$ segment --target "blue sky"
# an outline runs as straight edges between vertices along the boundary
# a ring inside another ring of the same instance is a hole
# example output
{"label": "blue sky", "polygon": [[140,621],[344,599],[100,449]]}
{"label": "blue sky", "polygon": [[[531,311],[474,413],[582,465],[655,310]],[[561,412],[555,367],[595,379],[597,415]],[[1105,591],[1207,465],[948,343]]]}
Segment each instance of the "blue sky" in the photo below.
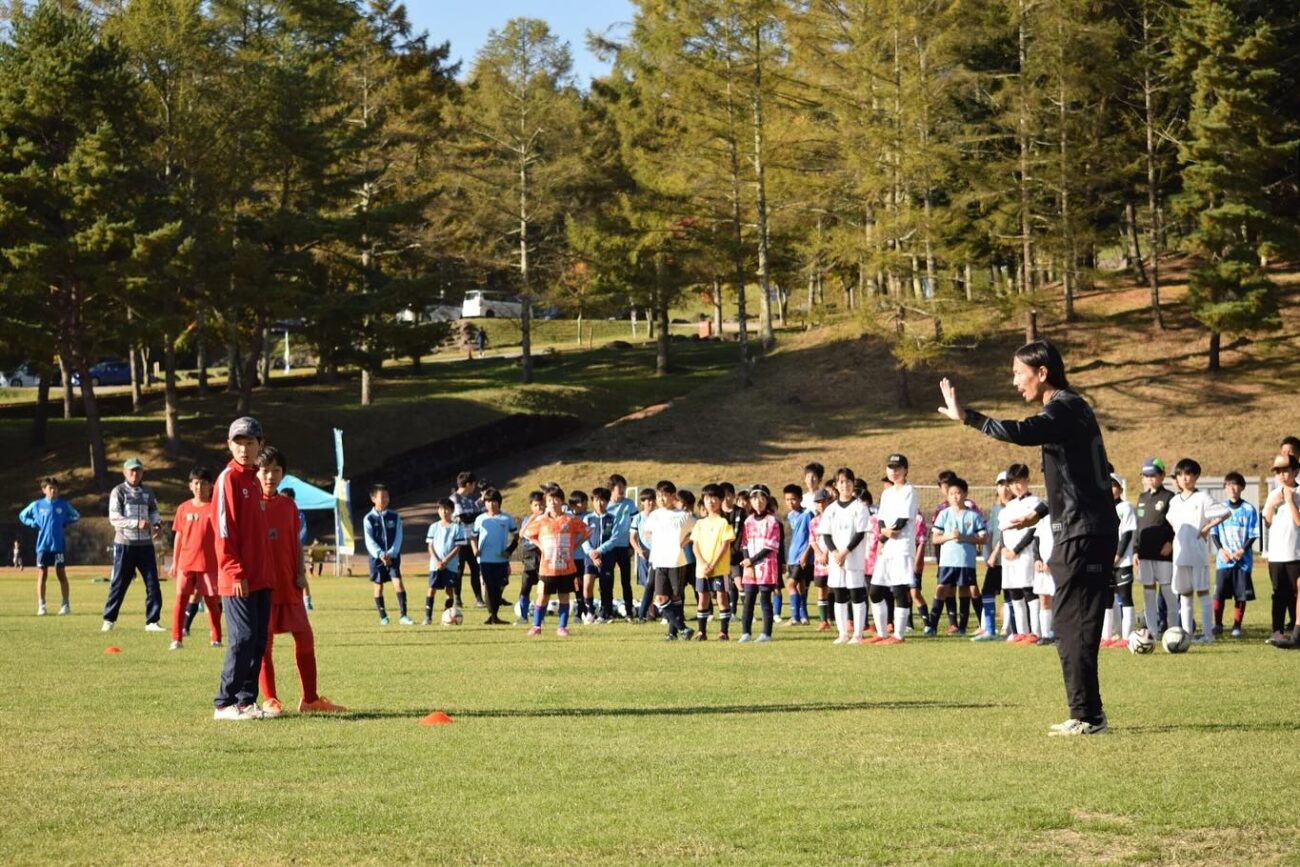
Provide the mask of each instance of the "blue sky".
{"label": "blue sky", "polygon": [[453,60],[459,57],[463,62],[463,72],[467,71],[491,29],[498,29],[508,20],[515,17],[534,17],[546,20],[561,39],[569,42],[573,53],[575,74],[584,89],[592,76],[605,72],[607,68],[585,50],[585,35],[588,30],[603,32],[612,25],[632,20],[632,6],[628,0],[500,0],[405,0],[409,15],[416,28],[428,30],[432,44],[450,39]]}

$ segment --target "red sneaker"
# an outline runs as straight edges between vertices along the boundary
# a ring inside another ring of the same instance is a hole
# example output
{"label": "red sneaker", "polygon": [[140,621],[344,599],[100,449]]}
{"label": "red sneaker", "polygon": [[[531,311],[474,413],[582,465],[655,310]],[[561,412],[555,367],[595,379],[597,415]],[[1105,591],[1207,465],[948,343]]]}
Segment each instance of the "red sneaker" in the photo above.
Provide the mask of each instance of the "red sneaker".
{"label": "red sneaker", "polygon": [[1034,634],[1024,634],[1018,637],[1018,644],[1036,645],[1040,638]]}
{"label": "red sneaker", "polygon": [[958,634],[959,630],[956,625],[950,625],[947,629],[947,635],[954,635]]}
{"label": "red sneaker", "polygon": [[881,645],[902,645],[906,640],[891,636],[884,639],[880,639],[877,643]]}
{"label": "red sneaker", "polygon": [[317,700],[310,702],[300,701],[298,708],[300,713],[338,713],[347,711],[346,707],[332,703],[329,699],[323,696],[318,696]]}
{"label": "red sneaker", "polygon": [[829,621],[821,621],[817,627],[817,631],[821,632],[830,631],[831,627]]}

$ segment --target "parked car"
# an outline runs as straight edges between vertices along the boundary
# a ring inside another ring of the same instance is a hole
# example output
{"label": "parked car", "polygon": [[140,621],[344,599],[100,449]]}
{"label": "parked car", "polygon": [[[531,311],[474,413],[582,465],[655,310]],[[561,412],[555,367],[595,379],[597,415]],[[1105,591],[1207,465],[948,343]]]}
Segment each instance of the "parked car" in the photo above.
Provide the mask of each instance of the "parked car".
{"label": "parked car", "polygon": [[0,387],[17,388],[38,386],[40,382],[39,376],[26,362],[9,372],[0,371]]}
{"label": "parked car", "polygon": [[[129,363],[121,360],[104,360],[90,368],[91,384],[96,387],[103,386],[129,384],[131,380]],[[73,386],[80,386],[80,379],[79,374],[74,372],[71,379]]]}

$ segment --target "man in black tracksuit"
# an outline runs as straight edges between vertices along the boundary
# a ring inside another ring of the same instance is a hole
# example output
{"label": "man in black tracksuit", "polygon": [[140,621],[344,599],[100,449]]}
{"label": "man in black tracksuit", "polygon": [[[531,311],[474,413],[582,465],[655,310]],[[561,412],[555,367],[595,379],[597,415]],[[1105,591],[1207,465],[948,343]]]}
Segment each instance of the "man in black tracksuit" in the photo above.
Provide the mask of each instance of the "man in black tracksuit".
{"label": "man in black tracksuit", "polygon": [[1022,421],[999,421],[960,406],[954,386],[945,378],[940,384],[947,405],[939,411],[994,438],[1019,445],[1041,446],[1047,503],[1021,523],[1026,527],[1050,513],[1054,545],[1049,564],[1057,589],[1054,599],[1055,624],[1071,719],[1051,728],[1049,735],[1084,735],[1102,733],[1107,727],[1098,684],[1098,651],[1104,614],[1110,603],[1109,581],[1117,544],[1118,521],[1110,491],[1109,466],[1099,426],[1090,406],[1069,387],[1059,352],[1049,341],[1036,341],[1017,350],[1013,364],[1013,382],[1027,402],[1042,402],[1043,411]]}

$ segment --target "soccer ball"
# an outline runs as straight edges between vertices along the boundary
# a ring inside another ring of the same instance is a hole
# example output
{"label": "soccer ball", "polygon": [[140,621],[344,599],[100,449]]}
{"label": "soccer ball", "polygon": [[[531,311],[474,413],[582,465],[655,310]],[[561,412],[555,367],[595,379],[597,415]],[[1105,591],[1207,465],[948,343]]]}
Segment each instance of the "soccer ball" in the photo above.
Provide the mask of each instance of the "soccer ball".
{"label": "soccer ball", "polygon": [[1128,649],[1132,654],[1141,655],[1151,654],[1155,646],[1155,642],[1147,629],[1132,631],[1128,639]]}
{"label": "soccer ball", "polygon": [[1162,644],[1164,649],[1167,653],[1176,654],[1187,652],[1190,646],[1190,637],[1184,630],[1179,627],[1172,627],[1165,631],[1162,637]]}
{"label": "soccer ball", "polygon": [[463,613],[459,606],[443,610],[441,618],[442,625],[447,626],[457,626],[462,624],[463,620]]}

